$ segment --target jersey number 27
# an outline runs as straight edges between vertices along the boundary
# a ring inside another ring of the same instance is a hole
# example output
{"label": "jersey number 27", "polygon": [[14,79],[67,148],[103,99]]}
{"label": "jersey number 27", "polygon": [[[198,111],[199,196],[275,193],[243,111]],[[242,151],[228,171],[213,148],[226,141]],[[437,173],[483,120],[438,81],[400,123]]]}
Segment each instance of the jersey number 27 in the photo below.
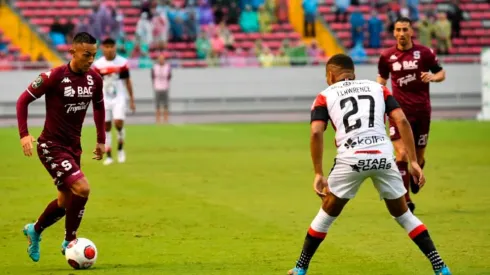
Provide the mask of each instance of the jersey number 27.
{"label": "jersey number 27", "polygon": [[358,113],[359,109],[358,105],[358,101],[365,100],[369,101],[369,116],[368,127],[370,128],[374,127],[374,119],[375,105],[375,101],[373,97],[369,95],[359,95],[357,98],[353,97],[349,97],[345,98],[340,101],[340,105],[341,109],[347,108],[347,103],[350,102],[352,106],[352,109],[344,114],[343,121],[345,132],[348,133],[354,130],[358,129],[362,127],[362,123],[360,119],[355,120],[353,124],[349,124],[349,118],[357,113]]}

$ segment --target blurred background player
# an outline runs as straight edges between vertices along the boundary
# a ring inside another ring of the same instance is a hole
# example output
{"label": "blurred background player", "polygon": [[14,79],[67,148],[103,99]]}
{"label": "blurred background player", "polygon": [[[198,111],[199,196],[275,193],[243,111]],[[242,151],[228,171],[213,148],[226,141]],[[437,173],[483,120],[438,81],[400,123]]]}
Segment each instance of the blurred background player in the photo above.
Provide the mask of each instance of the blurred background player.
{"label": "blurred background player", "polygon": [[163,53],[161,53],[158,58],[158,63],[154,64],[154,65],[151,71],[151,76],[154,90],[155,94],[156,107],[156,111],[155,115],[157,123],[160,123],[162,114],[161,109],[163,106],[163,121],[168,124],[169,108],[169,92],[171,76],[171,67],[169,63],[167,63],[165,57]]}
{"label": "blurred background player", "polygon": [[76,239],[76,233],[83,217],[90,190],[88,181],[81,170],[80,160],[82,152],[80,141],[82,125],[89,105],[93,101],[94,119],[97,130],[97,142],[94,159],[99,160],[103,158],[105,140],[104,123],[104,102],[102,88],[102,80],[98,73],[90,68],[97,50],[95,37],[83,32],[75,35],[70,53],[74,56],[69,63],[40,74],[17,100],[17,116],[22,148],[26,156],[32,156],[34,137],[29,134],[27,125],[28,105],[45,94],[46,116],[44,128],[38,140],[37,150],[39,158],[53,179],[58,191],[58,197],[50,202],[37,221],[26,225],[23,231],[28,238],[29,244],[27,252],[32,260],[36,262],[40,260],[40,249],[39,244],[43,230],[50,226],[66,215],[65,226],[65,239],[62,243],[62,250],[63,254],[69,242]]}
{"label": "blurred background player", "polygon": [[132,85],[129,72],[128,60],[116,54],[115,40],[109,37],[103,41],[101,45],[103,56],[94,62],[94,69],[99,72],[103,78],[104,82],[104,94],[106,114],[105,113],[106,127],[106,149],[107,157],[103,163],[109,165],[113,163],[112,154],[112,141],[111,130],[113,121],[117,131],[118,145],[118,163],[124,163],[126,159],[126,155],[123,148],[125,137],[124,121],[126,114],[126,92],[129,96],[130,110],[135,113],[135,106]]}
{"label": "blurred background player", "polygon": [[[366,178],[371,178],[380,195],[384,200],[390,213],[429,260],[436,275],[450,275],[451,273],[439,255],[424,224],[408,209],[404,195],[407,191],[403,185],[402,179],[393,159],[393,147],[389,142],[384,123],[384,117],[386,113],[397,126],[413,169],[412,173],[417,179],[417,184],[423,186],[425,179],[417,160],[414,142],[409,122],[397,102],[386,87],[372,81],[366,80],[355,81],[354,63],[349,56],[339,54],[334,56],[328,61],[326,76],[329,87],[318,95],[312,106],[311,115],[311,128],[310,149],[315,173],[314,190],[323,200],[322,207],[312,222],[307,234],[301,254],[295,267],[287,273],[291,275],[305,275],[312,257],[321,243],[325,238],[329,229],[350,199],[354,198],[360,186]],[[329,120],[332,122],[335,131],[335,141],[338,146],[335,160],[327,181],[323,176],[323,136]]]}
{"label": "blurred background player", "polygon": [[[423,168],[425,164],[425,149],[428,141],[431,118],[431,106],[429,90],[429,82],[442,82],[445,78],[445,72],[439,63],[437,57],[431,49],[421,45],[417,45],[413,43],[412,38],[413,34],[412,23],[410,19],[401,17],[395,22],[394,29],[394,35],[397,41],[397,45],[383,51],[379,59],[378,66],[379,74],[377,78],[377,82],[385,86],[391,73],[391,81],[394,97],[399,103],[407,118],[410,122],[416,144],[416,152],[419,165]],[[408,162],[407,149],[400,137],[399,129],[392,119],[390,122],[390,134],[396,153],[397,165],[400,171],[406,189],[411,190],[415,195],[419,190],[419,186],[413,182],[410,176]],[[406,197],[407,203],[412,213],[415,209],[415,205],[410,198],[410,192],[406,192]]]}

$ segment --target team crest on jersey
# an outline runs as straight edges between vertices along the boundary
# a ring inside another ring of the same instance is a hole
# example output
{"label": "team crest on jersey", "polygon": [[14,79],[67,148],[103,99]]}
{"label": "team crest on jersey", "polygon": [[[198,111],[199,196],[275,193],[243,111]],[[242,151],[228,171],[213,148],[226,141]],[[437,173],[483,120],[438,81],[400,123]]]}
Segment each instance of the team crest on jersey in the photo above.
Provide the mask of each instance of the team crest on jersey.
{"label": "team crest on jersey", "polygon": [[42,85],[43,81],[43,78],[40,76],[39,76],[32,82],[31,86],[33,89],[37,89],[38,88]]}
{"label": "team crest on jersey", "polygon": [[414,59],[420,59],[420,51],[414,51],[413,54]]}

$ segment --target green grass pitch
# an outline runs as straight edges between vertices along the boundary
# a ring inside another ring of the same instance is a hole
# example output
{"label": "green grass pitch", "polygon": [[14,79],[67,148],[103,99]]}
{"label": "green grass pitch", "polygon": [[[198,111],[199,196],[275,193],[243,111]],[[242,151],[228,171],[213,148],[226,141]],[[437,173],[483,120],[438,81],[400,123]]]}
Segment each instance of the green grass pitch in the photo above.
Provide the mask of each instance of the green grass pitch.
{"label": "green grass pitch", "polygon": [[[64,235],[64,220],[45,231],[41,245],[41,261],[32,263],[26,253],[27,242],[21,232],[23,225],[36,219],[47,203],[55,197],[55,187],[36,156],[30,159],[22,155],[16,128],[0,129],[0,150],[2,157],[0,166],[0,274],[149,274],[264,275],[283,274],[292,267],[300,251],[307,228],[319,209],[319,201],[311,187],[313,176],[309,153],[309,124],[234,124],[171,126],[127,126],[127,163],[105,167],[91,158],[95,140],[94,127],[85,127],[83,141],[83,170],[91,183],[92,191],[79,234],[94,241],[99,251],[98,261],[92,270],[72,271],[58,250]],[[426,174],[429,182],[414,199],[417,204],[416,214],[427,226],[442,256],[456,275],[490,275],[490,123],[455,121],[456,122],[433,122],[427,154]],[[433,274],[429,263],[387,212],[370,182],[365,182],[358,196],[348,204],[343,214],[335,223],[311,264],[309,275],[335,274],[414,275]],[[333,132],[330,126],[326,137],[325,168],[327,172],[334,156]],[[41,129],[34,128],[30,131],[37,136]]]}

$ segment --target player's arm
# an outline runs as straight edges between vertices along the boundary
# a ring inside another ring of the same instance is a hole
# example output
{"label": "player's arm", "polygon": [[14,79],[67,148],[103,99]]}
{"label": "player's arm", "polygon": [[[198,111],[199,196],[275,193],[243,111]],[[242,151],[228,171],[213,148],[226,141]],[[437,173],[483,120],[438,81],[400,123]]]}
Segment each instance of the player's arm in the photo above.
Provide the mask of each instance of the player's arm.
{"label": "player's arm", "polygon": [[380,84],[386,87],[387,81],[389,78],[390,70],[389,65],[386,61],[383,55],[381,55],[378,62],[378,75],[376,81]]}
{"label": "player's arm", "polygon": [[445,80],[446,74],[445,70],[441,66],[437,57],[433,52],[432,49],[428,54],[429,69],[430,73],[428,72],[422,72],[421,76],[421,80],[426,83],[431,82],[441,82]]}
{"label": "player's arm", "polygon": [[385,100],[385,111],[388,116],[394,121],[398,129],[408,157],[412,168],[412,175],[416,177],[421,187],[425,182],[425,178],[419,165],[417,161],[417,157],[416,153],[415,144],[412,131],[411,126],[409,122],[401,108],[399,104],[391,94],[391,92],[384,86],[383,89]]}
{"label": "player's arm", "polygon": [[94,121],[96,127],[97,135],[97,143],[96,148],[94,151],[95,156],[92,158],[98,160],[102,159],[105,149],[105,142],[106,138],[105,131],[105,110],[103,94],[103,82],[101,77],[97,76],[95,81],[96,87],[92,100],[93,105]]}
{"label": "player's arm", "polygon": [[21,145],[23,149],[25,156],[32,156],[32,151],[33,147],[32,143],[35,142],[34,137],[29,134],[27,121],[28,117],[28,105],[35,100],[43,96],[50,88],[51,84],[49,79],[51,72],[40,74],[26,89],[20,96],[17,101],[16,105],[16,109],[18,126],[19,133],[21,140]]}
{"label": "player's arm", "polygon": [[123,79],[126,86],[129,97],[130,103],[130,107],[133,112],[135,111],[135,106],[133,92],[133,88],[129,72],[128,64],[127,66],[124,66],[120,73],[120,78]]}
{"label": "player's arm", "polygon": [[312,106],[311,111],[311,123],[310,146],[310,152],[314,170],[315,174],[314,187],[315,192],[321,197],[325,197],[325,189],[327,185],[325,178],[324,180],[323,165],[323,160],[324,140],[323,136],[325,131],[328,124],[329,117],[328,110],[326,103],[326,98],[320,93],[315,100]]}

